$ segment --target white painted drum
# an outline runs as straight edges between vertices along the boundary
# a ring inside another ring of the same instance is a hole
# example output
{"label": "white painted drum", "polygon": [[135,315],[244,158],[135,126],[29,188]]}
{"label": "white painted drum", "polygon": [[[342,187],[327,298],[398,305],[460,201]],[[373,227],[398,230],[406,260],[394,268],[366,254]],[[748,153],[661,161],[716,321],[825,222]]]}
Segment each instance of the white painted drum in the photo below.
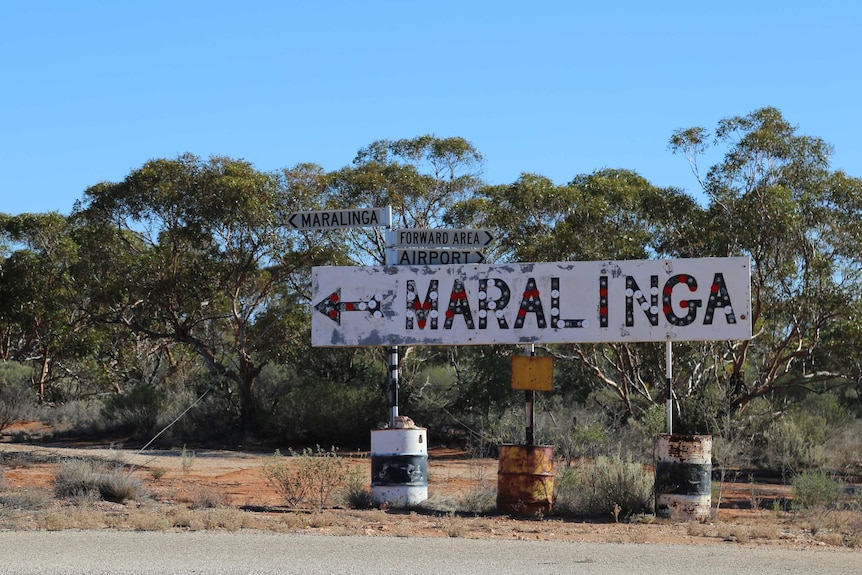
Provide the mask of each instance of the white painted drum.
{"label": "white painted drum", "polygon": [[373,430],[371,434],[371,489],[372,503],[377,506],[384,504],[400,506],[416,505],[428,499],[427,476],[427,429],[417,428],[396,428]]}
{"label": "white painted drum", "polygon": [[712,435],[677,435],[661,434],[656,449],[655,493],[656,497],[656,514],[661,517],[688,520],[705,520],[710,516],[711,507]]}

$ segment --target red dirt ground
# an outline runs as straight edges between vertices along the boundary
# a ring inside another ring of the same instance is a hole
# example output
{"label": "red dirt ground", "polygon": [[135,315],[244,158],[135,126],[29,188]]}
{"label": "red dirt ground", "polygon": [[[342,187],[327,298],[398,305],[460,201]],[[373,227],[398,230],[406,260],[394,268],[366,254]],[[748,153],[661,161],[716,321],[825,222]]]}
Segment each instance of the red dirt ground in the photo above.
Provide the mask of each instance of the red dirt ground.
{"label": "red dirt ground", "polygon": [[[770,502],[791,496],[789,486],[745,483],[725,483],[722,487],[721,509],[713,509],[713,516],[707,523],[684,522],[642,517],[635,521],[615,523],[612,517],[598,520],[578,520],[556,518],[516,518],[495,514],[468,516],[439,511],[355,510],[342,508],[324,511],[327,521],[311,520],[302,523],[302,530],[342,533],[350,525],[350,532],[373,535],[420,536],[499,537],[585,541],[698,544],[721,544],[734,543],[794,546],[862,546],[862,538],[854,530],[826,538],[823,524],[817,531],[795,514],[773,510]],[[3,441],[0,446],[7,462],[3,467],[5,489],[52,488],[59,458],[97,457],[135,467],[134,473],[158,502],[179,507],[200,507],[203,500],[245,509],[260,516],[287,516],[292,515],[273,487],[266,481],[262,468],[273,454],[219,450],[196,450],[193,463],[183,458],[180,449],[140,452],[93,445],[36,445]],[[428,465],[429,500],[434,501],[457,501],[478,490],[493,490],[496,486],[497,463],[496,459],[475,459],[455,450],[430,449]],[[367,453],[342,454],[352,466],[361,466],[364,475],[370,478],[370,459]],[[17,465],[12,462],[29,453],[31,463]]]}

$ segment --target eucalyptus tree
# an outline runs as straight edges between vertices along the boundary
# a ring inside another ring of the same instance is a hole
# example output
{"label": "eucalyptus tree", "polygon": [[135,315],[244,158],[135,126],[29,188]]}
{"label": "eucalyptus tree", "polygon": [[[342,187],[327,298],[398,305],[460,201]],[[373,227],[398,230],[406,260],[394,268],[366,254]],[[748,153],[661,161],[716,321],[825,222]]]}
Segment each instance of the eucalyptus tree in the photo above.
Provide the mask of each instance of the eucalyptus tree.
{"label": "eucalyptus tree", "polygon": [[[533,174],[524,174],[512,184],[481,188],[474,197],[460,204],[452,213],[461,221],[505,230],[501,242],[502,257],[509,261],[580,261],[642,259],[677,256],[678,239],[693,234],[702,217],[701,210],[693,198],[674,188],[658,188],[636,173],[628,170],[606,169],[578,176],[566,185],[556,185],[547,178]],[[654,344],[571,344],[546,346],[547,351],[561,360],[580,364],[580,369],[562,370],[579,379],[589,377],[594,388],[611,390],[617,404],[607,408],[626,417],[637,414],[643,405],[660,402],[663,398],[662,348]],[[583,381],[557,381],[561,389],[571,389],[582,395]]]}
{"label": "eucalyptus tree", "polygon": [[[238,395],[241,426],[246,436],[255,430],[254,385],[265,364],[277,355],[270,332],[290,336],[291,313],[267,313],[279,305],[285,311],[304,304],[290,288],[290,280],[316,262],[327,262],[336,257],[328,245],[307,243],[307,238],[282,226],[288,214],[313,202],[314,189],[290,188],[287,176],[260,172],[246,161],[217,157],[204,160],[188,154],[172,159],[153,159],[129,174],[122,182],[101,183],[88,189],[72,215],[91,232],[82,249],[89,263],[87,280],[93,311],[102,321],[118,325],[149,340],[178,345],[195,353],[211,372],[235,386]],[[315,175],[315,170],[306,166],[297,171]]]}
{"label": "eucalyptus tree", "polygon": [[[447,225],[446,216],[449,209],[459,201],[471,196],[482,183],[483,156],[469,141],[459,137],[440,138],[433,135],[424,135],[412,138],[393,140],[378,140],[359,150],[352,164],[330,174],[329,208],[392,207],[392,228],[435,228]],[[365,265],[380,265],[386,263],[386,237],[382,228],[358,228],[334,231],[330,235],[342,238],[343,244],[349,247],[352,263]],[[425,366],[443,357],[432,350],[421,351],[413,347],[400,347],[402,402],[409,407],[414,389],[413,376]],[[388,361],[383,349],[364,350],[381,362]]]}
{"label": "eucalyptus tree", "polygon": [[447,217],[458,225],[494,228],[497,235],[494,248],[495,260],[508,262],[523,261],[554,261],[552,254],[558,250],[554,230],[575,210],[575,190],[568,186],[557,186],[549,179],[540,175],[523,173],[514,183],[481,187],[470,197],[459,202],[449,210]]}
{"label": "eucalyptus tree", "polygon": [[[765,107],[744,115],[721,119],[713,133],[701,127],[676,130],[670,140],[671,149],[686,156],[709,201],[708,218],[700,242],[682,249],[709,250],[713,256],[748,256],[751,260],[753,340],[726,344],[717,358],[725,363],[714,370],[716,378],[725,380],[733,408],[743,407],[753,399],[778,390],[827,382],[858,381],[860,371],[851,354],[829,355],[824,350],[857,349],[860,344],[854,310],[859,310],[862,252],[862,180],[829,168],[833,149],[820,138],[802,135],[773,107]],[[697,162],[712,145],[724,154],[722,159],[703,174]]]}
{"label": "eucalyptus tree", "polygon": [[[483,156],[471,143],[460,137],[440,138],[430,134],[408,139],[376,141],[358,152],[352,164],[332,174],[330,199],[332,208],[378,207],[391,206],[393,211],[392,228],[429,228],[442,226],[447,212],[455,203],[471,196],[482,183],[481,177]],[[385,238],[380,228],[352,230],[340,233],[346,236],[356,263],[385,263]]]}
{"label": "eucalyptus tree", "polygon": [[90,317],[85,308],[84,294],[74,272],[80,258],[72,227],[66,217],[58,213],[51,212],[42,214],[0,215],[0,238],[3,244],[3,253],[0,262],[0,327],[2,334],[0,353],[4,359],[34,364],[34,369],[32,378],[38,398],[46,398],[52,383],[72,372],[72,363],[90,353],[96,342],[90,329]]}

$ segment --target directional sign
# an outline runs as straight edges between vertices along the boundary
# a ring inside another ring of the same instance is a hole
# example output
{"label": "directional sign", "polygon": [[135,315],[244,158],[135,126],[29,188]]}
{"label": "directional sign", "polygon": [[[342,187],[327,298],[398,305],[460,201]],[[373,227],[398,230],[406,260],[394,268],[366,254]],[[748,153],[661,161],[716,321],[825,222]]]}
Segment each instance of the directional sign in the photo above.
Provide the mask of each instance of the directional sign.
{"label": "directional sign", "polygon": [[291,228],[298,230],[328,229],[358,227],[381,227],[391,225],[391,207],[372,208],[294,212],[288,218],[287,222]]}
{"label": "directional sign", "polygon": [[473,250],[463,250],[446,248],[438,249],[399,249],[390,250],[392,255],[387,254],[387,263],[395,265],[443,265],[464,264],[481,263],[485,261],[484,255],[481,251]]}
{"label": "directional sign", "polygon": [[397,229],[391,231],[387,234],[388,246],[393,247],[442,247],[481,248],[486,247],[493,241],[494,237],[488,229]]}
{"label": "directional sign", "polygon": [[751,338],[750,285],[750,266],[748,258],[700,258],[696,259],[421,266],[318,267],[312,268],[312,345],[321,346],[437,345],[678,341],[740,340]]}

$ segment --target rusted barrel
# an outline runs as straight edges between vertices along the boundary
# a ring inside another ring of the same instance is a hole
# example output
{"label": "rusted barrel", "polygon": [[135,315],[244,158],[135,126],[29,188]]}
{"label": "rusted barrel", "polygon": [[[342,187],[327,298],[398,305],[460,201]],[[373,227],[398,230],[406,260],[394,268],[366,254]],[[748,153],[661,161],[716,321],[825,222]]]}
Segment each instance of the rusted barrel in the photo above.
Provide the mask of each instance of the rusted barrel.
{"label": "rusted barrel", "polygon": [[554,461],[553,446],[541,445],[521,445],[501,444],[499,448],[499,464],[497,494],[497,508],[502,513],[527,517],[550,514],[553,506],[554,476]]}
{"label": "rusted barrel", "polygon": [[425,428],[396,428],[373,430],[371,434],[371,489],[372,503],[378,506],[385,503],[392,505],[414,505],[420,503],[428,498],[427,470],[427,437]]}
{"label": "rusted barrel", "polygon": [[685,520],[703,520],[709,516],[711,505],[712,437],[708,435],[695,435],[661,434],[659,438],[656,451],[655,490],[656,514],[661,517],[666,517]]}

